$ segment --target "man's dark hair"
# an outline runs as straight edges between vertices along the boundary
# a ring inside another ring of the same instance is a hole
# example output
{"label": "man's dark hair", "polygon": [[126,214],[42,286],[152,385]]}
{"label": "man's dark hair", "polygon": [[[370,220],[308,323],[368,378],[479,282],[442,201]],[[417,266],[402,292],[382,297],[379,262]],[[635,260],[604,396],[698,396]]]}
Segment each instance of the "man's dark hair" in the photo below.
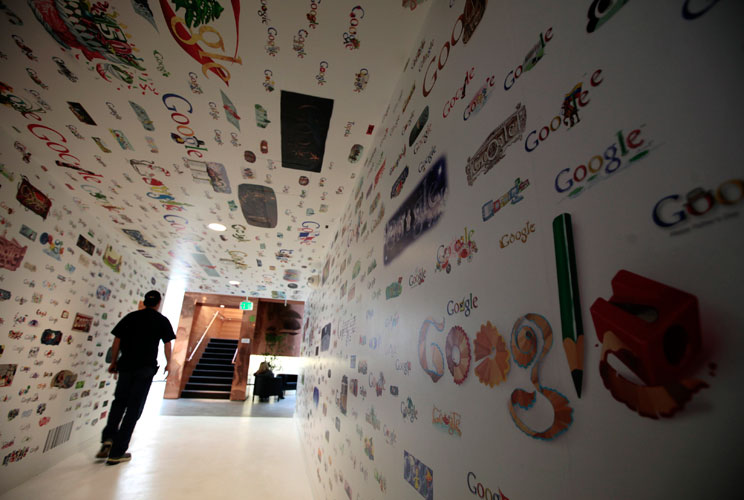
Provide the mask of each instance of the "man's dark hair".
{"label": "man's dark hair", "polygon": [[143,303],[147,307],[152,307],[156,306],[160,303],[161,299],[161,294],[155,290],[151,290],[145,294]]}

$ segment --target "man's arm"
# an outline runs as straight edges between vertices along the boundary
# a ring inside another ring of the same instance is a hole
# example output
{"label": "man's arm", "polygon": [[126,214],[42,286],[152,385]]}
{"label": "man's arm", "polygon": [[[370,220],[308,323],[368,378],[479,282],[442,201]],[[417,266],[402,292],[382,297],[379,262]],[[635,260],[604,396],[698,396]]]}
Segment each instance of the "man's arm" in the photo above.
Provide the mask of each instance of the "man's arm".
{"label": "man's arm", "polygon": [[170,341],[165,343],[164,344],[164,352],[166,359],[166,365],[164,371],[166,374],[166,379],[170,373],[171,369],[172,342]]}
{"label": "man's arm", "polygon": [[112,359],[110,364],[108,368],[108,372],[114,374],[118,372],[117,362],[120,346],[120,338],[115,337],[112,347]]}

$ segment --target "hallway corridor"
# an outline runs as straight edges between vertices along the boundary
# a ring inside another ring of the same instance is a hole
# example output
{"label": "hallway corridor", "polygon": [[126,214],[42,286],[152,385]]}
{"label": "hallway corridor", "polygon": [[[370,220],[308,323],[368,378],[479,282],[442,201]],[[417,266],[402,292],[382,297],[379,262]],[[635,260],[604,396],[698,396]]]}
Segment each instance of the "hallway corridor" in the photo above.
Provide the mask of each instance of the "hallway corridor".
{"label": "hallway corridor", "polygon": [[[185,415],[194,415],[193,406],[201,401],[162,400],[164,383],[154,383],[144,412],[136,428],[130,448],[133,457],[131,462],[109,467],[92,458],[98,449],[98,442],[90,441],[77,447],[75,453],[48,470],[0,496],[0,500],[61,500],[178,499],[233,498],[269,500],[274,499],[311,499],[310,486],[302,459],[296,426],[294,418],[223,416],[173,416],[177,404],[183,402],[190,407]],[[220,401],[202,403],[219,408],[242,407],[246,416],[252,405],[248,399],[245,404]],[[284,402],[256,403],[254,408],[265,407],[272,410],[288,403],[294,404],[294,397],[290,395]]]}

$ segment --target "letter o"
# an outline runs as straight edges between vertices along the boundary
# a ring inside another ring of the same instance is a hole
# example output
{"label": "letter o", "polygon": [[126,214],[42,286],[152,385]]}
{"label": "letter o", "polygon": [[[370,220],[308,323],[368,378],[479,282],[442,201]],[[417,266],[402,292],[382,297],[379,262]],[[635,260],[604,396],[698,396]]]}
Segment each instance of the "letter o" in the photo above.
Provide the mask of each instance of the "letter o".
{"label": "letter o", "polygon": [[[550,130],[552,131],[556,131],[560,126],[562,122],[561,118],[560,117],[556,115],[551,121],[550,124]],[[557,126],[554,128],[553,124],[557,119]]]}
{"label": "letter o", "polygon": [[[70,153],[69,149],[65,146],[61,144],[49,141],[46,144],[49,149],[51,149],[56,152],[61,153]],[[51,146],[58,146],[62,148],[64,148],[60,150],[55,148]]]}
{"label": "letter o", "polygon": [[522,65],[519,65],[516,69],[514,73],[515,74],[515,78],[519,78],[521,75],[523,71],[523,69]]}
{"label": "letter o", "polygon": [[[601,169],[603,162],[603,160],[601,156],[597,155],[598,156],[593,156],[588,163],[587,167],[591,173],[596,173]],[[597,168],[595,169],[592,168],[592,163],[596,157],[597,158],[599,159],[599,164]]]}
{"label": "letter o", "polygon": [[[178,131],[183,135],[187,137],[192,137],[194,136],[194,132],[191,128],[184,125],[180,125],[175,129]],[[181,129],[186,129],[191,133],[186,133]]]}
{"label": "letter o", "polygon": [[[737,179],[730,179],[719,186],[716,191],[715,195],[716,199],[720,204],[725,205],[731,205],[740,202],[744,197],[744,181]],[[739,194],[738,198],[734,199],[730,199],[725,196],[723,191],[723,187],[730,184],[735,185],[739,190]]]}
{"label": "letter o", "polygon": [[[544,126],[540,131],[538,135],[538,138],[542,141],[544,141],[549,135],[550,131],[548,127],[546,126]],[[545,132],[545,137],[543,137],[543,132]]]}
{"label": "letter o", "polygon": [[[585,179],[587,174],[587,170],[585,166],[583,165],[579,165],[574,171],[573,178],[576,182],[580,182],[584,180]],[[579,169],[583,169],[583,174],[581,178],[579,180],[578,175]]]}
{"label": "letter o", "polygon": [[[171,114],[171,118],[174,122],[182,125],[186,125],[190,123],[190,119],[181,113],[175,112]],[[180,121],[176,119],[176,116],[184,117],[182,118],[186,120],[184,121]]]}
{"label": "letter o", "polygon": [[[440,50],[438,61],[438,69],[441,71],[446,64],[449,56],[450,48],[450,44],[448,40],[442,47]],[[447,55],[444,62],[443,64],[441,60],[442,53],[446,47],[447,51]]]}
{"label": "letter o", "polygon": [[[464,14],[461,14],[456,20],[453,26],[451,34],[451,38],[450,41],[452,46],[456,45],[456,44],[460,39],[464,30],[463,17]],[[457,39],[455,39],[454,35],[455,29],[457,26],[459,21],[460,25],[460,31],[457,37]]]}
{"label": "letter o", "polygon": [[479,498],[484,498],[485,490],[482,483],[479,482],[477,485],[476,490],[477,488],[477,494]]}

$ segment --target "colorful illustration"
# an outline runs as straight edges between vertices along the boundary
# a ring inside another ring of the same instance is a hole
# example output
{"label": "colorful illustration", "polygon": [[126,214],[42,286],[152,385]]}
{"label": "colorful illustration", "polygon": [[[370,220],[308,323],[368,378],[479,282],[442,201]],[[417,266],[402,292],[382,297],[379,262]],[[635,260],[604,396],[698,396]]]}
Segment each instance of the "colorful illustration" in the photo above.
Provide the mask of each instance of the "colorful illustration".
{"label": "colorful illustration", "polygon": [[133,101],[128,101],[135,114],[137,118],[140,122],[145,130],[150,131],[156,130],[152,121],[149,117],[145,109],[141,106]]}
{"label": "colorful illustration", "polygon": [[221,90],[220,91],[226,118],[229,122],[239,130],[240,130],[240,122],[239,124],[240,117],[235,106],[227,95]]}
{"label": "colorful illustration", "polygon": [[404,464],[403,479],[407,482],[426,500],[433,500],[433,470],[427,466],[407,451],[404,450]]}
{"label": "colorful illustration", "polygon": [[121,271],[122,256],[115,251],[111,245],[107,245],[104,252],[102,259],[104,263],[115,272],[118,273]]}
{"label": "colorful illustration", "polygon": [[444,211],[447,194],[447,175],[446,160],[443,155],[432,166],[420,182],[385,225],[384,242],[384,262],[387,266],[407,247],[423,234],[435,226]]}
{"label": "colorful illustration", "polygon": [[81,313],[76,313],[71,329],[75,331],[90,332],[93,320],[93,317],[80,314]]}
{"label": "colorful illustration", "polygon": [[573,239],[571,216],[567,213],[563,213],[553,219],[553,232],[559,296],[563,344],[577,395],[580,399],[583,376],[584,337],[575,253]]}
{"label": "colorful illustration", "polygon": [[[600,372],[603,382],[614,398],[642,416],[655,419],[662,417],[670,418],[683,409],[695,393],[709,386],[703,381],[688,376],[701,351],[702,341],[698,301],[695,296],[622,269],[612,279],[613,294],[609,301],[598,298],[590,308],[598,337],[602,344]],[[638,383],[622,375],[607,361],[611,354],[644,383]]]}
{"label": "colorful illustration", "polygon": [[22,246],[14,239],[9,240],[4,236],[0,234],[0,269],[6,269],[14,271],[19,267],[25,255],[28,248],[27,246]]}
{"label": "colorful illustration", "polygon": [[446,432],[450,435],[460,437],[462,436],[462,432],[460,428],[461,418],[460,414],[456,412],[444,412],[435,406],[434,405],[432,413],[432,424],[436,427]]}
{"label": "colorful illustration", "polygon": [[78,375],[69,370],[60,370],[57,374],[53,376],[50,386],[55,388],[68,389],[73,387],[78,377]]}
{"label": "colorful illustration", "polygon": [[16,373],[18,365],[16,364],[0,364],[0,387],[9,387],[12,383]]}
{"label": "colorful illustration", "polygon": [[40,342],[44,345],[53,345],[51,346],[59,345],[62,339],[63,334],[60,330],[45,329],[42,334]]}
{"label": "colorful illustration", "polygon": [[95,250],[95,245],[84,237],[83,235],[79,235],[76,245],[89,255],[93,256],[92,255]]}
{"label": "colorful illustration", "polygon": [[516,107],[516,111],[491,132],[479,149],[472,156],[467,159],[467,164],[465,168],[468,184],[472,186],[475,181],[481,174],[485,174],[499,162],[505,155],[505,149],[510,145],[521,139],[526,125],[526,108],[520,102]]}
{"label": "colorful illustration", "polygon": [[465,229],[464,235],[457,238],[447,245],[440,245],[437,251],[435,271],[445,271],[449,274],[452,268],[452,262],[455,258],[458,266],[464,261],[471,262],[474,253],[477,253],[478,249],[476,244],[472,237],[474,230]]}
{"label": "colorful illustration", "polygon": [[321,351],[327,351],[330,347],[331,327],[331,323],[328,323],[322,328],[321,333]]}
{"label": "colorful illustration", "polygon": [[[546,357],[552,346],[552,328],[546,319],[538,314],[528,313],[516,321],[513,328],[511,338],[511,350],[512,356],[517,365],[523,368],[527,368],[534,362],[531,372],[530,379],[536,391],[529,392],[522,389],[516,389],[512,391],[509,412],[518,428],[531,437],[538,439],[550,440],[555,438],[567,430],[573,422],[573,410],[569,404],[568,399],[559,392],[553,389],[545,387],[540,383],[538,371],[542,360]],[[541,431],[534,430],[520,418],[517,409],[528,410],[534,405],[538,393],[547,398],[553,409],[553,422],[551,426]],[[538,345],[538,332],[543,341],[543,348],[536,360]]]}
{"label": "colorful illustration", "polygon": [[475,363],[481,362],[475,367],[475,373],[482,384],[492,387],[506,381],[510,368],[510,356],[504,339],[495,326],[494,327],[489,320],[485,325],[482,325],[476,336],[474,344],[475,350]]}
{"label": "colorful illustration", "polygon": [[484,222],[491,218],[500,210],[510,204],[516,204],[525,198],[520,193],[524,191],[530,184],[529,180],[521,181],[521,179],[517,178],[513,187],[509,189],[509,191],[494,201],[490,200],[482,206],[482,218]]}
{"label": "colorful illustration", "polygon": [[238,197],[243,215],[248,224],[256,227],[271,228],[276,227],[277,223],[277,207],[276,196],[273,189],[267,186],[250,184],[240,184],[238,187]]}
{"label": "colorful illustration", "polygon": [[[420,329],[418,344],[418,353],[420,364],[425,373],[431,377],[432,381],[436,383],[444,374],[444,367],[445,357],[440,345],[434,342],[429,342],[427,338],[428,330],[431,325],[439,332],[443,332],[445,327],[444,318],[439,322],[429,316],[423,323]],[[428,356],[427,351],[430,347],[431,358],[433,366],[429,368]]]}
{"label": "colorful illustration", "polygon": [[24,175],[18,187],[16,198],[22,205],[43,218],[45,220],[52,206],[52,201],[43,193],[31,184]]}

